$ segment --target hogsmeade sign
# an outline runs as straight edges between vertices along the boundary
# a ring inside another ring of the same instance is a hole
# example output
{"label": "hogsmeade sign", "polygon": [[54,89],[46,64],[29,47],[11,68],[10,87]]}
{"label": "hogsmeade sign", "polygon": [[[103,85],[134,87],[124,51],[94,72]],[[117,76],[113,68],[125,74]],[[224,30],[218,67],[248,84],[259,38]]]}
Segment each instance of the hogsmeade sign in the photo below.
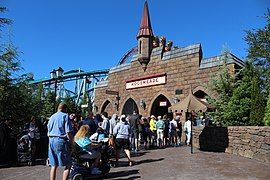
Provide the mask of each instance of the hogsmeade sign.
{"label": "hogsmeade sign", "polygon": [[157,74],[149,76],[137,78],[135,79],[131,79],[126,81],[126,88],[127,90],[132,89],[145,87],[158,85],[165,84],[166,84],[167,77],[166,79],[166,73],[162,73],[164,74]]}

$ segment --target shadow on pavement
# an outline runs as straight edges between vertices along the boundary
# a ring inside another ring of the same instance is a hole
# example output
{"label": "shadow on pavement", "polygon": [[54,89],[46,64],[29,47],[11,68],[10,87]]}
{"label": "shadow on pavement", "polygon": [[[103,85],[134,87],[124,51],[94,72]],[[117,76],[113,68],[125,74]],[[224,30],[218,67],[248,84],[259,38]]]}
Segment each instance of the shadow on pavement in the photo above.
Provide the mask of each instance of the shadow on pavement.
{"label": "shadow on pavement", "polygon": [[[107,179],[118,178],[131,179],[139,179],[141,178],[140,175],[138,175],[136,174],[139,174],[139,171],[140,170],[136,169],[134,170],[120,171],[116,172],[112,172],[107,175],[108,176],[104,178]],[[132,176],[130,175],[135,175],[137,176],[128,177],[128,176]]]}
{"label": "shadow on pavement", "polygon": [[134,157],[139,157],[144,155],[150,152],[143,151],[145,152],[140,151],[138,152],[131,152],[131,156]]}
{"label": "shadow on pavement", "polygon": [[160,161],[164,160],[164,158],[160,158],[158,159],[149,159],[138,161],[135,162],[135,165],[143,164],[144,163],[148,163]]}

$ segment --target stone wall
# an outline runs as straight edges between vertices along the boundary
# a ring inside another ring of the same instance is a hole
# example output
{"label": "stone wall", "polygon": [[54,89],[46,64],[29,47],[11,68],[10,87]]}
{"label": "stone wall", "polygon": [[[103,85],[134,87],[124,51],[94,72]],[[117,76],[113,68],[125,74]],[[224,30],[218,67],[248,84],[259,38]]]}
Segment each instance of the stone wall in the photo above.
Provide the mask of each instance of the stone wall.
{"label": "stone wall", "polygon": [[194,147],[200,148],[202,150],[207,151],[226,152],[232,154],[243,156],[248,158],[252,158],[261,161],[270,163],[270,127],[245,126],[233,126],[229,127],[193,127],[193,141]]}

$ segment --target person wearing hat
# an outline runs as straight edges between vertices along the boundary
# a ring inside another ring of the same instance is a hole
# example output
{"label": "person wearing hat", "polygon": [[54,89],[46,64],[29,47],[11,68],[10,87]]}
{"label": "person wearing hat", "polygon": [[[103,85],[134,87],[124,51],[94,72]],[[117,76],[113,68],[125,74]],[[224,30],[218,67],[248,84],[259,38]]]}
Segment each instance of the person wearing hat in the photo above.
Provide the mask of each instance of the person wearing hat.
{"label": "person wearing hat", "polygon": [[114,126],[113,134],[116,138],[116,163],[117,165],[120,156],[120,152],[123,148],[129,162],[129,166],[131,166],[133,165],[133,161],[131,160],[130,149],[130,142],[129,137],[130,139],[130,133],[131,131],[130,126],[126,120],[126,116],[125,115],[121,115],[120,120],[120,122],[116,124],[115,128]]}

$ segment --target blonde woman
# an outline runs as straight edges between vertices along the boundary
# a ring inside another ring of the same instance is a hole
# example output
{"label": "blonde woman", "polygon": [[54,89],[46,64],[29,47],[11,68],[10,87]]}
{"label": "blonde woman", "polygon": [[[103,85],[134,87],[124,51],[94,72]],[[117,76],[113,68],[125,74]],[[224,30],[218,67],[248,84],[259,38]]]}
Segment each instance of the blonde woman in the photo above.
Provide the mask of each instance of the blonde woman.
{"label": "blonde woman", "polygon": [[79,130],[76,134],[74,138],[75,143],[82,148],[83,151],[88,152],[79,156],[81,157],[79,158],[90,159],[95,159],[94,167],[92,169],[91,173],[94,174],[99,174],[102,172],[96,167],[98,167],[100,160],[101,155],[100,152],[97,151],[92,148],[96,148],[100,146],[100,144],[93,144],[90,139],[89,132],[89,126],[87,125],[82,125]]}

